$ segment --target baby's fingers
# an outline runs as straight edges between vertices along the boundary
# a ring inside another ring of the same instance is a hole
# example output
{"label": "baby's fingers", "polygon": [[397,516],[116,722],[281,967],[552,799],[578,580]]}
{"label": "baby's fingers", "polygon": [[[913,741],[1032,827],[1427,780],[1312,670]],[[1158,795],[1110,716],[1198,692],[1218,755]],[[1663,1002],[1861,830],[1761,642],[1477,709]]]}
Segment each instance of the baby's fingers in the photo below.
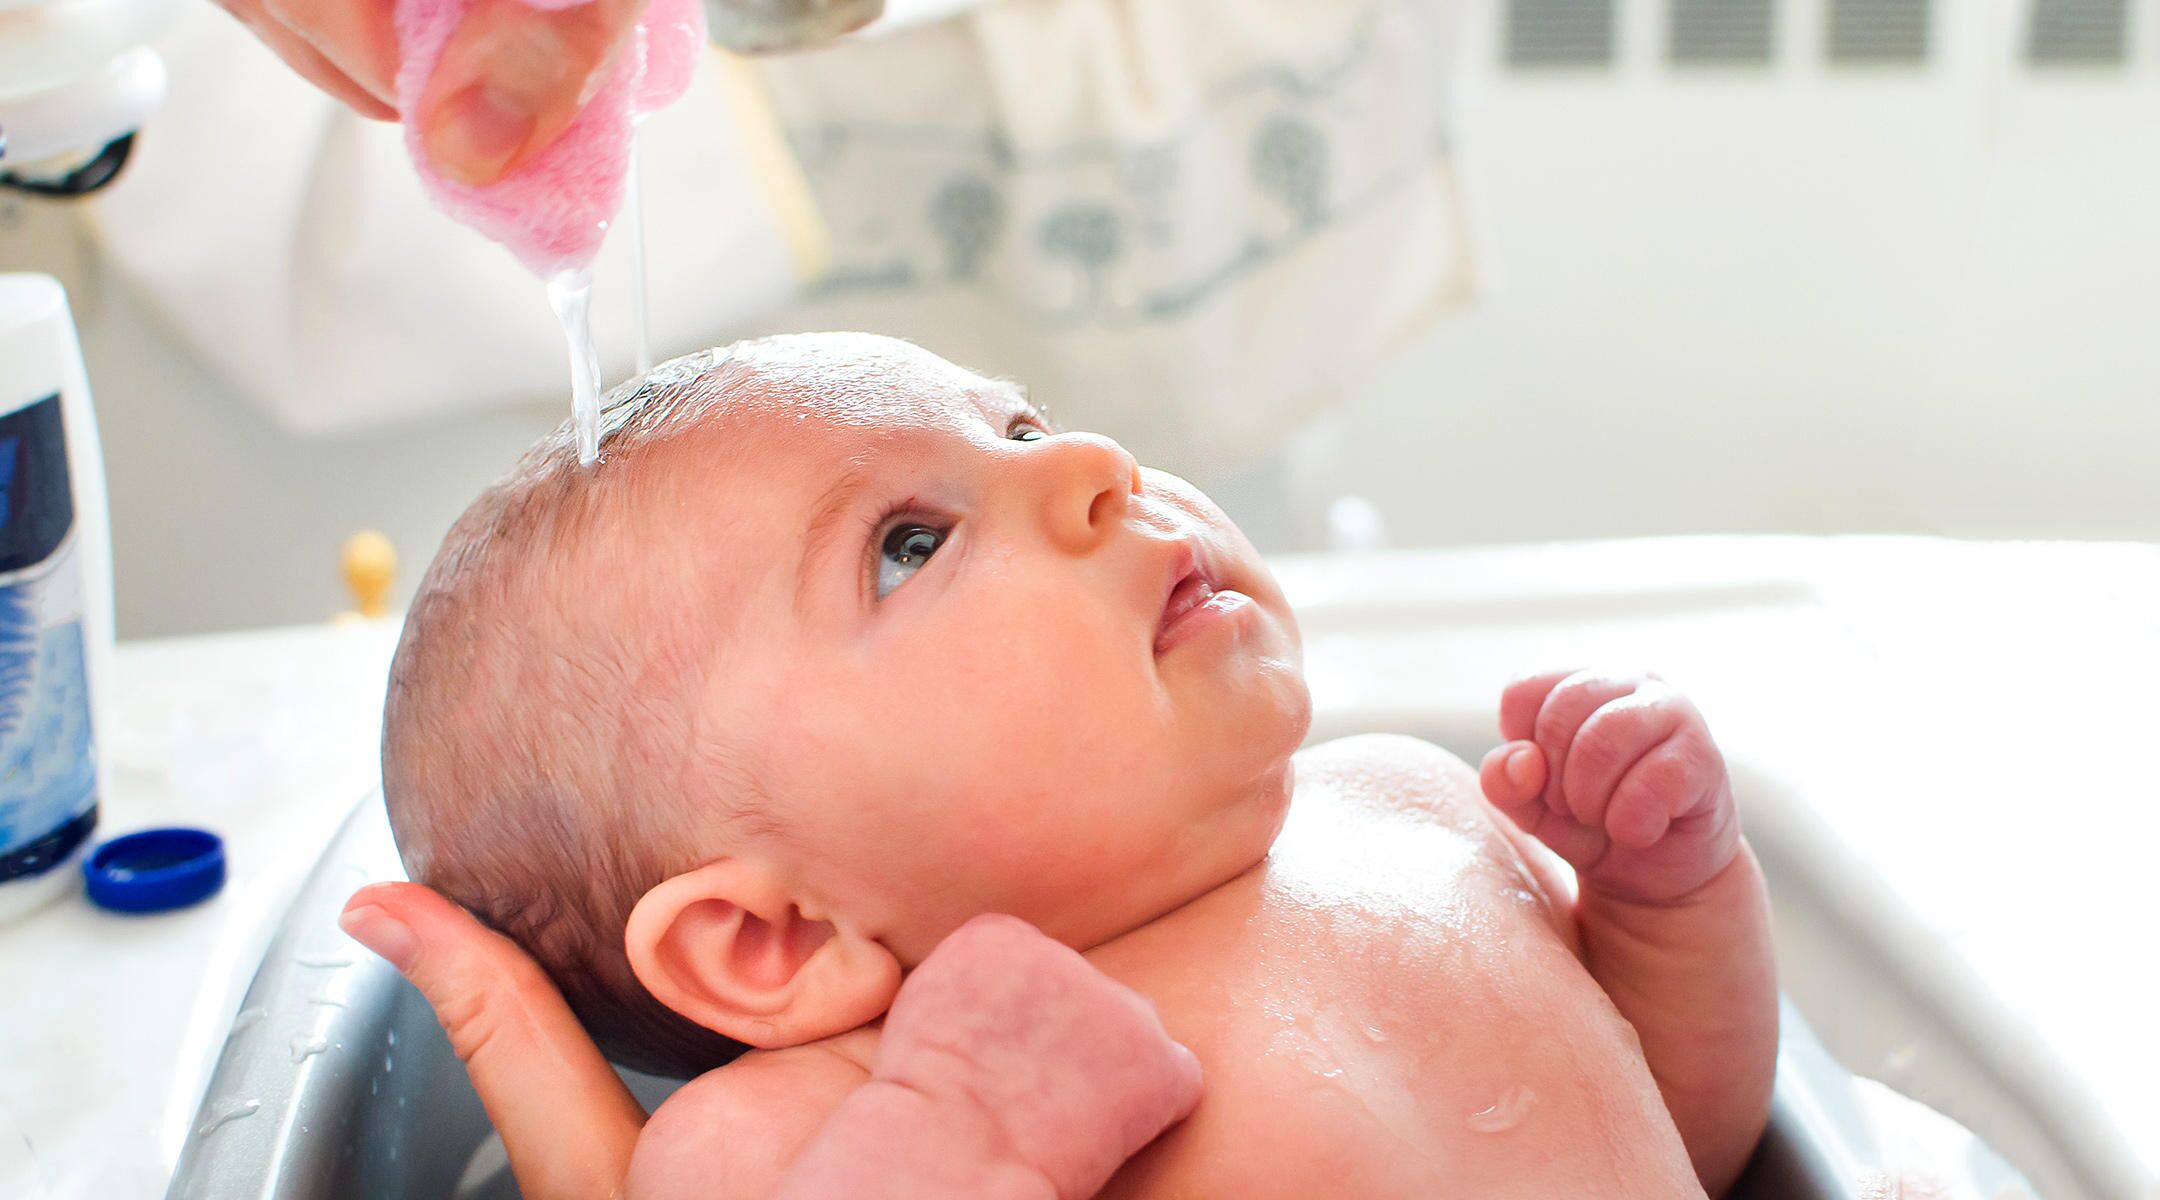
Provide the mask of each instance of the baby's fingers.
{"label": "baby's fingers", "polygon": [[1604,821],[1606,831],[1616,845],[1631,849],[1645,849],[1663,839],[1672,823],[1705,811],[1716,805],[1727,787],[1720,757],[1708,738],[1684,729],[1664,739],[1632,765],[1614,790]]}
{"label": "baby's fingers", "polygon": [[1640,685],[1640,678],[1585,670],[1566,677],[1546,698],[1535,718],[1532,738],[1545,754],[1551,775],[1545,790],[1545,802],[1556,812],[1565,815],[1572,811],[1565,794],[1571,769],[1570,754],[1583,726],[1606,705],[1634,693]]}
{"label": "baby's fingers", "polygon": [[1583,722],[1570,742],[1561,774],[1564,808],[1577,820],[1592,827],[1604,824],[1609,802],[1619,781],[1643,758],[1695,720],[1693,706],[1661,685],[1647,682],[1633,692],[1602,705]]}
{"label": "baby's fingers", "polygon": [[1480,766],[1481,787],[1491,803],[1528,830],[1546,782],[1547,772],[1544,756],[1535,743],[1527,741],[1511,741],[1488,752]]}
{"label": "baby's fingers", "polygon": [[1501,736],[1510,741],[1527,740],[1533,736],[1538,715],[1547,698],[1559,684],[1577,673],[1574,668],[1542,672],[1517,678],[1503,689],[1499,715]]}

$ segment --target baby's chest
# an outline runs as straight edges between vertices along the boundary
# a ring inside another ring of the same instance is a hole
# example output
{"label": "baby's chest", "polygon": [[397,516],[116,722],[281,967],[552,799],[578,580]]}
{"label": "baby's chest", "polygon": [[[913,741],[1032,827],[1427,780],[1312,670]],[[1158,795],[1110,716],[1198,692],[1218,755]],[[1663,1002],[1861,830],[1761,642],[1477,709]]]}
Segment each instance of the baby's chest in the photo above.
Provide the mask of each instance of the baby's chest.
{"label": "baby's chest", "polygon": [[1374,829],[1347,818],[1337,829],[1289,828],[1266,872],[1243,888],[1212,897],[1147,961],[1104,965],[1154,997],[1170,1031],[1200,1056],[1207,1083],[1200,1110],[1121,1173],[1108,1195],[1413,1196],[1472,1185],[1489,1189],[1495,1178],[1556,1153],[1547,1136],[1559,1127],[1533,1116],[1542,1099],[1581,1068],[1542,1051],[1555,1016],[1602,1005],[1603,997],[1555,936],[1541,902],[1522,885],[1511,863],[1490,859],[1476,839],[1410,825]]}

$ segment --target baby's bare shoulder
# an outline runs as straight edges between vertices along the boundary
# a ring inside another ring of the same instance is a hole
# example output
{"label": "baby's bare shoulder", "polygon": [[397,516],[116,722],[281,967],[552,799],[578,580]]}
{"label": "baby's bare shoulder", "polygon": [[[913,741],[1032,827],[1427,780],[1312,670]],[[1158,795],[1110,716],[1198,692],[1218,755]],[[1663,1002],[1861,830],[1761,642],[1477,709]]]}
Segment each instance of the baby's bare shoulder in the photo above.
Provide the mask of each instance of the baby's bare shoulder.
{"label": "baby's bare shoulder", "polygon": [[1296,759],[1300,803],[1310,796],[1326,804],[1348,805],[1367,815],[1450,830],[1475,846],[1506,888],[1523,888],[1539,898],[1554,930],[1572,951],[1579,947],[1572,900],[1575,890],[1567,866],[1549,851],[1519,831],[1485,799],[1476,771],[1449,751],[1413,737],[1385,734],[1346,737],[1301,751]]}
{"label": "baby's bare shoulder", "polygon": [[1301,798],[1310,790],[1372,813],[1403,815],[1422,821],[1434,821],[1465,831],[1491,829],[1491,813],[1482,796],[1475,771],[1452,753],[1421,739],[1397,734],[1366,734],[1341,738],[1301,751],[1295,761]]}
{"label": "baby's bare shoulder", "polygon": [[775,1051],[749,1053],[734,1062],[686,1083],[653,1113],[637,1143],[627,1193],[638,1200],[767,1197],[777,1191],[786,1170],[844,1099],[869,1078],[867,1054],[874,1053],[875,1030],[860,1031],[873,1039],[867,1048],[841,1044],[846,1038]]}

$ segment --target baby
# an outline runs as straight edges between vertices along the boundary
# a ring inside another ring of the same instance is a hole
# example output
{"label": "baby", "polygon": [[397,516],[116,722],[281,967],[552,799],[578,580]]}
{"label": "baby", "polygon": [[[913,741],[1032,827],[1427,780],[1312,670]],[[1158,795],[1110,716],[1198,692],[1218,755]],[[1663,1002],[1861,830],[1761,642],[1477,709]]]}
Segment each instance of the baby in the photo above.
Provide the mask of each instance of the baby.
{"label": "baby", "polygon": [[408,870],[512,937],[545,967],[597,1041],[619,1062],[693,1079],[654,1117],[631,1170],[634,1191],[761,1197],[870,1071],[902,975],[978,913],[1017,915],[1149,999],[1207,1080],[1199,1107],[1124,1165],[1104,1196],[1701,1196],[1733,1183],[1765,1124],[1778,1030],[1766,903],[1717,751],[1696,709],[1658,680],[1561,671],[1524,678],[1501,696],[1502,744],[1478,772],[1414,739],[1363,736],[1300,751],[1310,715],[1293,615],[1252,547],[1204,496],[1094,435],[1056,432],[1019,391],[887,338],[814,334],[753,342],[668,363],[609,409],[601,464],[580,470],[566,434],[538,446],[454,526],[415,600],[393,671],[384,735],[385,796]]}

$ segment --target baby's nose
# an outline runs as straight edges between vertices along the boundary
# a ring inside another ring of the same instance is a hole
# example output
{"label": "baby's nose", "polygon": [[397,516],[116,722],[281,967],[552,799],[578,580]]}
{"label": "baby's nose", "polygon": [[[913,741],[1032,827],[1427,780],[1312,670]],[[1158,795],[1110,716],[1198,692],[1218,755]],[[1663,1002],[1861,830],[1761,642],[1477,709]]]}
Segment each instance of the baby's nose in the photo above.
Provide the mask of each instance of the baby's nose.
{"label": "baby's nose", "polygon": [[1027,455],[1027,464],[1042,482],[1043,521],[1054,540],[1072,550],[1089,550],[1124,519],[1132,497],[1144,489],[1142,474],[1134,457],[1112,439],[1093,434],[1065,433],[1044,440]]}

